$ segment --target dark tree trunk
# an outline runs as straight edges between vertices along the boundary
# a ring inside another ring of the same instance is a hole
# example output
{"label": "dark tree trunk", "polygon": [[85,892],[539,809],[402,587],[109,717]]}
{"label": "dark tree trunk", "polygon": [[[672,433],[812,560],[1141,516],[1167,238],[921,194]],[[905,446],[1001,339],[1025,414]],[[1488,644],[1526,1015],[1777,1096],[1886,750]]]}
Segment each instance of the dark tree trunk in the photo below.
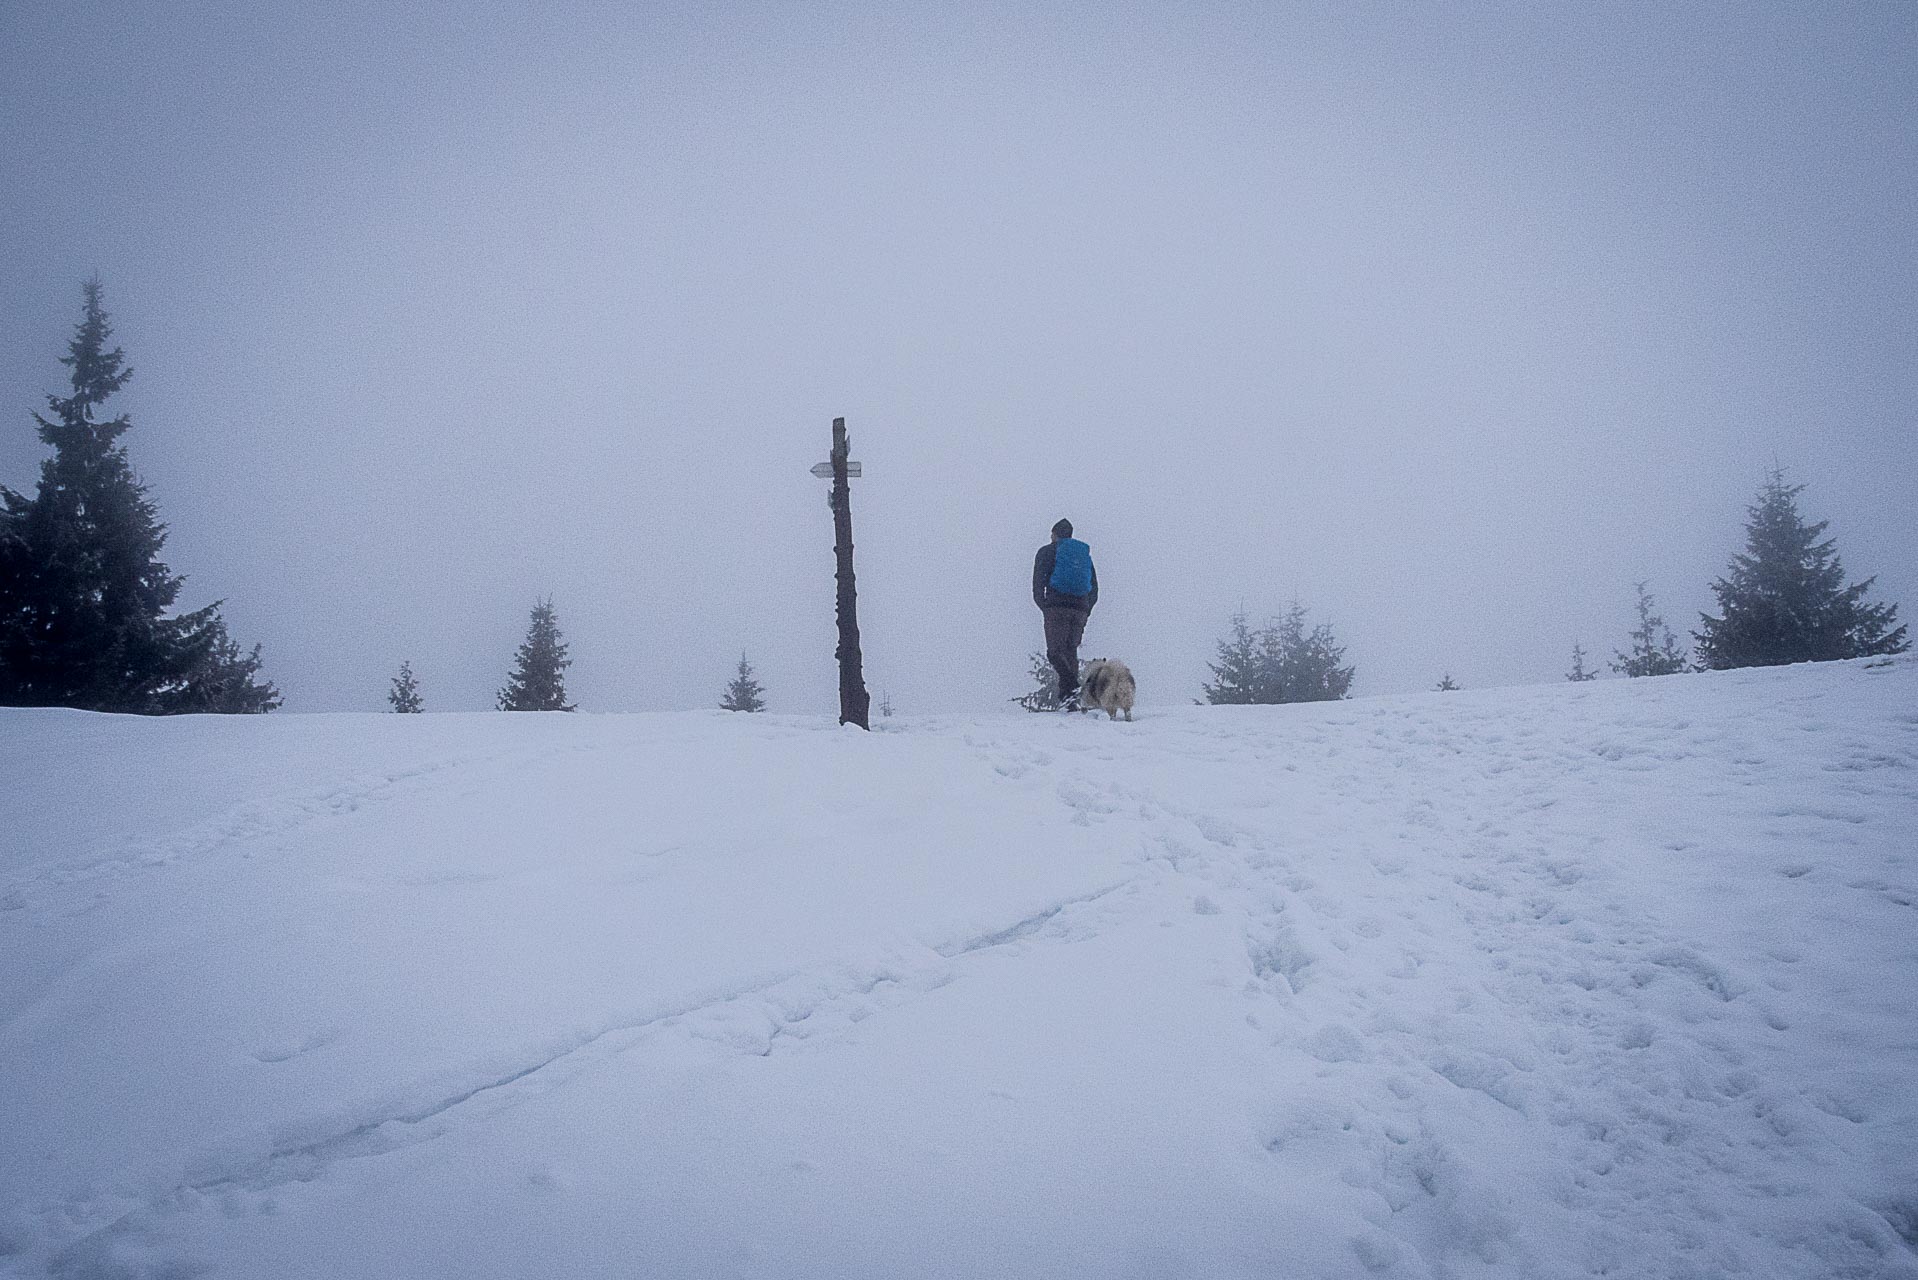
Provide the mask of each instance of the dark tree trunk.
{"label": "dark tree trunk", "polygon": [[833,441],[831,457],[833,480],[831,503],[834,519],[836,570],[836,610],[839,640],[836,655],[839,664],[840,724],[850,723],[869,730],[869,696],[863,681],[863,667],[857,618],[852,535],[847,468],[849,444],[843,417],[833,421]]}

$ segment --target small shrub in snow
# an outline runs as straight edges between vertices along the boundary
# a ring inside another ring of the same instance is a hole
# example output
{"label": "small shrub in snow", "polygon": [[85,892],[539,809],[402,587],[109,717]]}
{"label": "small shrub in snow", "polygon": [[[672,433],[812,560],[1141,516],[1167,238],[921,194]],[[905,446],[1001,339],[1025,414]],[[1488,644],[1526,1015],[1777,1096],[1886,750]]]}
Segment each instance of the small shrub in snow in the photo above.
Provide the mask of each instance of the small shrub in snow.
{"label": "small shrub in snow", "polygon": [[394,712],[414,714],[423,712],[423,700],[409,661],[403,661],[398,675],[393,678],[388,698]]}
{"label": "small shrub in snow", "polygon": [[1654,603],[1644,580],[1635,584],[1639,627],[1629,634],[1630,650],[1616,652],[1611,668],[1630,677],[1659,676],[1686,672],[1691,666],[1688,654],[1678,646],[1676,636],[1654,610]]}
{"label": "small shrub in snow", "polygon": [[742,652],[734,679],[729,683],[720,703],[720,709],[752,713],[764,711],[763,688],[756,680],[746,655]]}

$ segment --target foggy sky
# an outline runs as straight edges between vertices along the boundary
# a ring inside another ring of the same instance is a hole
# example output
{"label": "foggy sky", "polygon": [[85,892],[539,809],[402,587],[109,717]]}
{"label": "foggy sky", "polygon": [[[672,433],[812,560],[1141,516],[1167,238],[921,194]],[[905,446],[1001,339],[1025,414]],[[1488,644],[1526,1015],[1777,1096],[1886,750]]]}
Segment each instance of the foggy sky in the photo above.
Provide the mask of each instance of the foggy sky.
{"label": "foggy sky", "polygon": [[96,271],[135,376],[114,405],[135,415],[127,446],[166,521],[185,608],[221,597],[235,638],[259,642],[290,711],[378,709],[401,659],[412,660],[431,710],[490,709],[536,597],[551,594],[575,657],[568,688],[587,711],[713,706],[744,648],[780,711],[834,709],[831,525],[813,465],[843,415],[865,472],[853,495],[868,684],[907,713],[994,708],[1021,691],[1041,627],[1028,593],[1031,556],[1062,514],[1093,547],[1103,589],[1084,652],[1128,658],[1147,704],[1192,700],[1230,612],[1275,613],[1296,596],[1347,644],[1359,695],[1559,679],[1577,639],[1600,660],[1625,643],[1638,578],[1684,637],[1742,539],[1744,509],[1774,461],[1807,486],[1800,509],[1831,521],[1849,576],[1917,611],[1918,7],[1886,4],[1141,5],[119,4],[7,0],[0,21],[0,482],[30,492],[43,452],[27,415],[57,389],[85,278]]}

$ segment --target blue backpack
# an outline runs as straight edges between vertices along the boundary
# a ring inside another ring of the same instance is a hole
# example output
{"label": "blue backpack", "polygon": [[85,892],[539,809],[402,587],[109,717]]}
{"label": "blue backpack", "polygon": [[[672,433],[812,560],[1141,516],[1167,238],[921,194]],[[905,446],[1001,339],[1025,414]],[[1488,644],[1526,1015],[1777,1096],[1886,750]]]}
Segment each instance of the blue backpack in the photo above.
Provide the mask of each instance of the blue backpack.
{"label": "blue backpack", "polygon": [[1072,596],[1087,596],[1091,593],[1093,569],[1089,547],[1086,543],[1072,538],[1064,538],[1056,544],[1054,565],[1048,584],[1053,591]]}

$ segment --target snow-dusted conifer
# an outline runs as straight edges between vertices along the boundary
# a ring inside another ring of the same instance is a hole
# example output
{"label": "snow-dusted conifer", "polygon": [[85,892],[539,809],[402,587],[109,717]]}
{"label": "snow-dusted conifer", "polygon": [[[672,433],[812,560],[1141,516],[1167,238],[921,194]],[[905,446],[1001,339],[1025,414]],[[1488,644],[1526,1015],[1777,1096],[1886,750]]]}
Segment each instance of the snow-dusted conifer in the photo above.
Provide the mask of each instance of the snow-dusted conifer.
{"label": "snow-dusted conifer", "polygon": [[750,713],[764,711],[763,688],[756,680],[746,654],[742,652],[734,679],[728,685],[720,705],[721,709]]}
{"label": "snow-dusted conifer", "polygon": [[47,397],[51,416],[33,415],[41,439],[54,453],[42,465],[39,486],[33,499],[0,486],[0,705],[55,705],[103,711],[160,714],[196,711],[268,711],[279,705],[277,689],[258,680],[259,650],[243,655],[227,634],[217,603],[181,615],[170,611],[184,580],[158,559],[167,531],[118,438],[132,426],[127,415],[96,421],[95,411],[131,378],[121,348],[109,347],[112,331],[97,278],[84,284],[83,315],[62,361],[70,370],[71,395]]}
{"label": "snow-dusted conifer", "polygon": [[1596,679],[1598,675],[1586,667],[1586,655],[1580,642],[1575,641],[1572,656],[1572,669],[1566,674],[1566,680],[1574,682],[1584,682]]}
{"label": "snow-dusted conifer", "polygon": [[1611,668],[1630,677],[1660,676],[1685,672],[1691,668],[1688,656],[1678,645],[1675,635],[1654,610],[1654,603],[1644,580],[1635,584],[1639,627],[1629,633],[1630,650],[1616,652]]}
{"label": "snow-dusted conifer", "polygon": [[1748,513],[1746,550],[1734,557],[1729,573],[1712,584],[1721,616],[1701,615],[1701,628],[1694,633],[1701,666],[1718,669],[1831,660],[1904,652],[1909,646],[1904,625],[1896,624],[1896,606],[1866,604],[1863,598],[1875,579],[1847,585],[1833,539],[1820,540],[1829,522],[1806,523],[1797,510],[1795,498],[1804,486],[1787,484],[1782,471],[1773,470]]}
{"label": "snow-dusted conifer", "polygon": [[533,609],[527,635],[517,652],[515,669],[498,695],[498,708],[504,711],[573,711],[575,707],[566,702],[563,671],[572,664],[550,598],[537,601]]}
{"label": "snow-dusted conifer", "polygon": [[388,697],[394,713],[416,714],[423,712],[423,701],[416,678],[410,666],[410,661],[403,661],[398,674],[393,678]]}
{"label": "snow-dusted conifer", "polygon": [[1229,634],[1218,642],[1218,662],[1207,664],[1214,675],[1213,681],[1202,686],[1206,701],[1213,704],[1238,705],[1277,701],[1269,695],[1266,664],[1263,657],[1259,633],[1252,631],[1244,610],[1232,614]]}
{"label": "snow-dusted conifer", "polygon": [[1454,681],[1450,671],[1444,673],[1441,680],[1435,687],[1435,691],[1457,691],[1461,687]]}

